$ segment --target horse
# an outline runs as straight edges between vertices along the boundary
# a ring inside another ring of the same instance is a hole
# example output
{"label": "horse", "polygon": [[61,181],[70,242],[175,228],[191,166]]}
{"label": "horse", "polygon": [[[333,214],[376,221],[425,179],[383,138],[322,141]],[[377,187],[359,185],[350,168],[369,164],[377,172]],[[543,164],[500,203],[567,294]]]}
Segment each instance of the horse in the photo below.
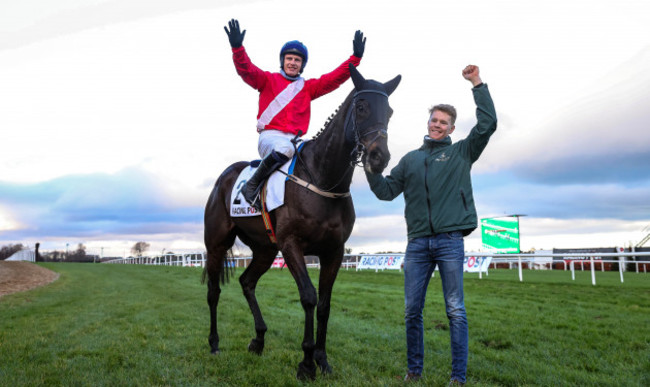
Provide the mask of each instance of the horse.
{"label": "horse", "polygon": [[[237,237],[252,250],[252,260],[238,279],[253,316],[256,335],[247,347],[249,351],[261,355],[267,329],[255,295],[256,286],[260,278],[271,266],[278,252],[282,253],[286,264],[298,287],[305,318],[302,346],[304,357],[298,366],[297,379],[315,379],[318,366],[323,374],[332,373],[326,354],[326,338],[332,288],[344,256],[344,245],[351,233],[355,220],[355,212],[349,191],[355,167],[360,164],[369,172],[380,173],[385,169],[390,158],[387,142],[387,128],[392,112],[387,98],[397,87],[401,79],[400,75],[385,83],[365,79],[354,66],[349,65],[354,88],[334,114],[330,116],[324,127],[312,140],[304,142],[302,149],[296,152],[297,158],[294,169],[291,182],[286,183],[284,205],[270,212],[269,217],[275,231],[275,242],[271,241],[262,217],[230,217],[230,199],[237,176],[250,163],[242,161],[230,165],[218,178],[207,201],[204,217],[204,238],[207,251],[207,260],[202,279],[207,278],[207,298],[210,314],[209,344],[213,355],[219,353],[219,337],[217,329],[217,309],[222,285],[228,282],[230,266],[227,257]],[[304,259],[305,254],[319,256],[320,266],[318,295],[310,279]],[[317,320],[316,339],[314,343],[314,308]]]}

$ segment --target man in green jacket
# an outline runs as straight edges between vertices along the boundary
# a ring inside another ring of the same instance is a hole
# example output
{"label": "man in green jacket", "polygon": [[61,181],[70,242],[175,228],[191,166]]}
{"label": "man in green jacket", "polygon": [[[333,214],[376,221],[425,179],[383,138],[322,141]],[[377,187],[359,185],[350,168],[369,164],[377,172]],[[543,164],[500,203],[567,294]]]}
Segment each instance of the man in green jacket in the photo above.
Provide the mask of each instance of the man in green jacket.
{"label": "man in green jacket", "polygon": [[496,112],[487,85],[483,84],[477,66],[469,65],[462,72],[463,77],[473,84],[472,90],[476,106],[477,123],[466,138],[453,144],[449,135],[455,130],[456,111],[453,106],[444,104],[433,106],[430,110],[428,133],[421,147],[406,154],[387,177],[366,172],[366,177],[374,194],[381,200],[392,200],[400,194],[404,194],[408,241],[404,264],[405,278],[405,315],[407,346],[408,381],[420,379],[423,368],[424,343],[423,334],[423,310],[427,288],[434,269],[438,266],[442,284],[451,337],[452,367],[450,384],[465,384],[468,353],[468,330],[463,291],[464,238],[477,228],[477,216],[473,197],[470,171],[472,165],[480,156],[497,126]]}

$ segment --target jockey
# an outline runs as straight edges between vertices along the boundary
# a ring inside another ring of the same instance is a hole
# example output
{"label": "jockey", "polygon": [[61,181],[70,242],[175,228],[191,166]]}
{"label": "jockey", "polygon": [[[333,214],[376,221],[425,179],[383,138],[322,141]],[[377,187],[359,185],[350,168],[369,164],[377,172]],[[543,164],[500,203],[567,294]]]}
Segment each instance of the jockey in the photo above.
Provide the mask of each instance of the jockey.
{"label": "jockey", "polygon": [[260,191],[264,180],[275,170],[288,161],[295,154],[294,145],[291,140],[306,133],[309,125],[311,101],[335,90],[350,77],[348,63],[358,66],[364,52],[366,40],[361,31],[356,31],[353,43],[353,55],[333,71],[318,78],[305,80],[301,75],[308,61],[308,51],[304,44],[296,40],[287,42],[280,51],[280,72],[263,71],[253,64],[242,45],[246,30],[240,31],[238,20],[232,19],[225,28],[232,49],[235,68],[240,77],[249,85],[259,91],[259,108],[257,116],[257,130],[259,134],[258,151],[263,160],[257,170],[247,183],[243,190],[244,197],[251,205],[260,210],[262,205],[256,198]]}

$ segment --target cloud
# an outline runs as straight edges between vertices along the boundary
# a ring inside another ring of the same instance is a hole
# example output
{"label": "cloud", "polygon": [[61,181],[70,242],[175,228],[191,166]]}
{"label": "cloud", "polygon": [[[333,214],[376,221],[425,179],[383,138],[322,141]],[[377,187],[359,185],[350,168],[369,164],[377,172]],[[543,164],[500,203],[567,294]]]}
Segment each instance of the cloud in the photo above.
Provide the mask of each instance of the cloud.
{"label": "cloud", "polygon": [[40,183],[14,183],[0,182],[0,206],[10,208],[15,229],[3,231],[0,236],[3,240],[63,236],[80,238],[107,235],[159,234],[182,232],[188,227],[195,230],[202,220],[203,203],[189,203],[176,192],[165,185],[163,180],[155,175],[138,168],[129,168],[114,174],[99,173],[93,174],[67,176]]}
{"label": "cloud", "polygon": [[143,0],[98,0],[83,2],[72,0],[59,0],[54,3],[37,0],[25,0],[18,3],[3,2],[0,11],[0,50],[15,48],[38,41],[93,28],[98,28],[117,23],[132,22],[139,19],[148,18],[192,10],[203,10],[263,1],[259,0],[185,0],[181,2],[174,0],[161,0],[154,2]]}
{"label": "cloud", "polygon": [[506,173],[475,175],[473,184],[479,212],[487,216],[502,214],[521,213],[536,217],[553,217],[561,219],[590,218],[594,219],[615,218],[627,221],[647,219],[650,213],[650,203],[647,198],[650,197],[650,181],[630,187],[616,183],[594,184],[552,184],[534,183],[523,181]]}
{"label": "cloud", "polygon": [[[485,154],[485,165],[479,167],[478,171],[493,170],[509,170],[523,181],[554,185],[579,184],[617,184],[628,185],[650,181],[650,170],[645,166],[650,158],[650,132],[647,128],[650,117],[650,111],[647,107],[647,102],[650,98],[650,74],[646,71],[650,66],[650,45],[579,94],[579,99],[571,101],[558,110],[542,110],[545,115],[532,127],[523,122],[507,122],[504,128],[500,126]],[[535,89],[531,87],[530,92],[534,93]]]}

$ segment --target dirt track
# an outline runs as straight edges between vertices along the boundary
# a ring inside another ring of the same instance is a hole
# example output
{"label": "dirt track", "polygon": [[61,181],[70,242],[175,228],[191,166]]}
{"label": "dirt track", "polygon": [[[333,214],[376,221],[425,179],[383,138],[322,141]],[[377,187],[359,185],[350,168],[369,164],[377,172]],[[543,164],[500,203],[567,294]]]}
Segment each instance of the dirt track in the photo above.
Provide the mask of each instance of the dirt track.
{"label": "dirt track", "polygon": [[13,261],[0,261],[0,297],[17,292],[29,290],[52,282],[59,278],[59,274],[29,262]]}

